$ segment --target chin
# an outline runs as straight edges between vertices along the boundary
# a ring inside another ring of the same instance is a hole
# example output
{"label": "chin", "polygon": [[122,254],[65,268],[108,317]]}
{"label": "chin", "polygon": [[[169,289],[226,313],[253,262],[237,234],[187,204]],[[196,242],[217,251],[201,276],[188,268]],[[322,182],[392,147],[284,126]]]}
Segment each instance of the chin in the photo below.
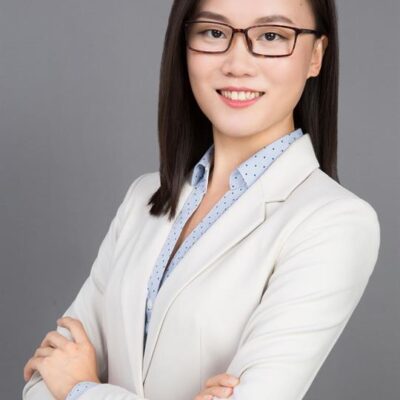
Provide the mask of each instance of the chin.
{"label": "chin", "polygon": [[219,123],[213,123],[211,119],[211,121],[215,130],[222,135],[229,137],[236,138],[242,138],[249,137],[262,131],[265,129],[257,124],[251,123],[251,121],[244,121],[242,117],[241,119],[235,120],[237,119],[232,119],[228,125],[226,121]]}

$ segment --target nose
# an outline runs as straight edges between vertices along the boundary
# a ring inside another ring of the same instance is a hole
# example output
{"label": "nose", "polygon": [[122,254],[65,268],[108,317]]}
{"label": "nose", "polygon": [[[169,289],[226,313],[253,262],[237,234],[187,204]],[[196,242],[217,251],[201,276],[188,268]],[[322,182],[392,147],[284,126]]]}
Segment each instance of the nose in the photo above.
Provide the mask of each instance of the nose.
{"label": "nose", "polygon": [[237,47],[239,47],[241,52],[242,51],[247,53],[250,55],[251,53],[249,48],[247,42],[246,36],[244,32],[235,32],[233,35],[232,41],[229,50],[228,48],[228,52],[230,52]]}
{"label": "nose", "polygon": [[230,47],[224,55],[225,57],[222,68],[224,73],[227,74],[241,75],[246,73],[252,75],[254,72],[254,57],[250,51],[248,47],[245,35],[243,32],[236,32],[233,37]]}

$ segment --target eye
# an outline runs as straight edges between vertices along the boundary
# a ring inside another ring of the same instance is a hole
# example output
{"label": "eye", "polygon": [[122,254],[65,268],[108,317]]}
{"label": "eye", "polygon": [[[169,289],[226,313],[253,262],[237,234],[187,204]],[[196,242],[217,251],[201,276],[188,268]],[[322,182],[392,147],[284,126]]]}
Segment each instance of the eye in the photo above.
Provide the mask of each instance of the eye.
{"label": "eye", "polygon": [[[263,34],[267,39],[267,41],[274,41],[274,38],[280,37],[279,38],[284,40],[287,39],[282,36],[274,32],[267,32]],[[273,39],[271,40],[268,39]]]}
{"label": "eye", "polygon": [[[223,36],[223,32],[219,31],[221,30],[213,29],[206,29],[208,30],[204,30],[200,32],[199,33],[199,34],[207,36],[207,35],[204,34],[207,32],[212,32],[212,34],[211,38],[216,38],[216,39],[220,38],[219,34],[222,34]],[[214,36],[215,33],[218,36]]]}

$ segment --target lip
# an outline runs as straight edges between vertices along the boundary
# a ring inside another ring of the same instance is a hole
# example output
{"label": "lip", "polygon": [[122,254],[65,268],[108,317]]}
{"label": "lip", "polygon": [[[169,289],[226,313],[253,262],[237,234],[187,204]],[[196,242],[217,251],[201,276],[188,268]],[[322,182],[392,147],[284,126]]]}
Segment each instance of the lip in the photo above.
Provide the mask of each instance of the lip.
{"label": "lip", "polygon": [[219,90],[216,90],[216,91],[218,95],[224,102],[224,103],[233,108],[243,108],[252,105],[262,98],[265,93],[264,91],[262,95],[250,100],[234,100],[224,97],[220,92],[219,94]]}
{"label": "lip", "polygon": [[260,90],[257,90],[245,87],[233,87],[229,86],[231,87],[225,87],[217,89],[218,90],[230,91],[234,91],[241,92],[239,91],[253,92],[257,92],[266,93]]}

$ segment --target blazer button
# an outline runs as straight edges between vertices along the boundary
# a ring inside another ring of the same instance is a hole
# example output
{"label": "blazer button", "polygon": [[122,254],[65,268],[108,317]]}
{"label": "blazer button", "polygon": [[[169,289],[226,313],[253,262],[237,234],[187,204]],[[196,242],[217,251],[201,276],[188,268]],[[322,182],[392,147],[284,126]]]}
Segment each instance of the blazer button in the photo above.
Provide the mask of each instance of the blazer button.
{"label": "blazer button", "polygon": [[148,308],[151,309],[152,309],[152,302],[150,298],[148,301]]}

